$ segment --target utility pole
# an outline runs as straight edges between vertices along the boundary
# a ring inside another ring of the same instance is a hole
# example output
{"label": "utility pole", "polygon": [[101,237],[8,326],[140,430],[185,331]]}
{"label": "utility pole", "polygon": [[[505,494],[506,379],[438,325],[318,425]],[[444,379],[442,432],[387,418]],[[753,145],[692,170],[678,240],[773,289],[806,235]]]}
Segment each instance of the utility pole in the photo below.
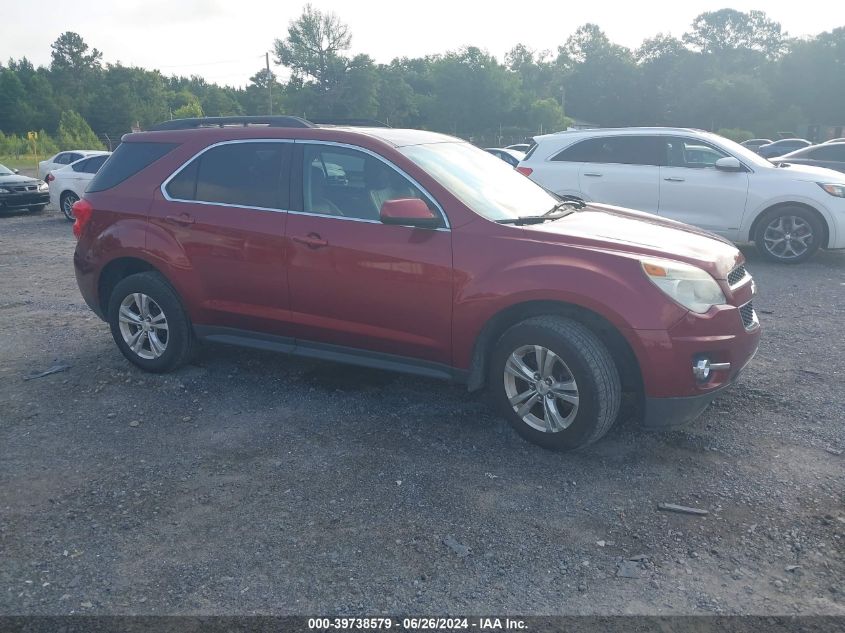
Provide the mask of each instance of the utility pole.
{"label": "utility pole", "polygon": [[268,115],[272,115],[272,76],[270,70],[269,56],[269,52],[265,52],[265,56],[267,75],[268,104]]}

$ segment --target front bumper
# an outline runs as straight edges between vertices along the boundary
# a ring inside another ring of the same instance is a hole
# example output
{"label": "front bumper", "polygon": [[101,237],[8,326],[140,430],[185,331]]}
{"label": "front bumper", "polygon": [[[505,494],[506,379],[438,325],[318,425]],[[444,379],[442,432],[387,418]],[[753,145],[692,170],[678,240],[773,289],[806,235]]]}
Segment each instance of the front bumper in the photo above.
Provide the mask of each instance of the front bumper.
{"label": "front bumper", "polygon": [[39,206],[48,204],[50,200],[49,192],[26,192],[22,193],[0,194],[0,210],[13,210]]}

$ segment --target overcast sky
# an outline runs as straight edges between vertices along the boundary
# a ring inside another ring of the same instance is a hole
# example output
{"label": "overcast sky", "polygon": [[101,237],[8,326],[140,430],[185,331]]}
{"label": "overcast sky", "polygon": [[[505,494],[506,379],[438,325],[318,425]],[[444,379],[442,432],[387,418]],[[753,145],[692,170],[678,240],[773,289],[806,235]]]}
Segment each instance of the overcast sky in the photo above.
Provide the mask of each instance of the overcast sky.
{"label": "overcast sky", "polygon": [[[311,4],[322,10],[333,11],[350,26],[353,53],[367,53],[378,62],[387,62],[396,57],[440,53],[467,45],[476,45],[503,59],[504,53],[519,42],[538,50],[555,50],[581,23],[596,22],[617,43],[634,48],[645,38],[661,32],[681,36],[697,14],[726,7],[744,11],[758,8],[780,23],[791,36],[805,36],[845,25],[845,3],[840,0],[648,0],[634,1],[591,0],[576,2],[502,1],[423,0],[417,3],[398,0],[314,0]],[[0,0],[0,61],[26,56],[37,65],[49,65],[51,43],[65,30],[77,31],[89,45],[103,51],[105,61],[159,69],[165,74],[200,75],[213,82],[243,87],[264,63],[264,52],[272,49],[274,40],[285,36],[289,22],[300,14],[305,2],[286,0],[53,0]],[[282,78],[288,75],[282,68],[272,67]]]}

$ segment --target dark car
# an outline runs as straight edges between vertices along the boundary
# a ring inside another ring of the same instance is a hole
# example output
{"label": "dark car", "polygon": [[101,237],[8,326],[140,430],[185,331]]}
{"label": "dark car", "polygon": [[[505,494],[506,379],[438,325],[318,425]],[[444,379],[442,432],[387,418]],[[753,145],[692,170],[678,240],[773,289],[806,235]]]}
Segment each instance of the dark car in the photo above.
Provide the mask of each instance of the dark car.
{"label": "dark car", "polygon": [[769,144],[760,146],[756,151],[760,155],[765,158],[773,158],[810,146],[811,142],[804,139],[791,138],[789,139],[782,139]]}
{"label": "dark car", "polygon": [[803,149],[798,150],[777,158],[771,159],[771,162],[781,165],[786,165],[790,164],[816,166],[836,170],[841,172],[845,172],[845,143],[834,142],[811,146]]}
{"label": "dark car", "polygon": [[525,156],[525,152],[503,148],[486,148],[483,150],[501,159],[513,167],[516,167]]}
{"label": "dark car", "polygon": [[750,139],[741,143],[741,145],[755,151],[761,146],[771,144],[773,141],[770,139]]}
{"label": "dark car", "polygon": [[[421,130],[321,127],[294,117],[235,118],[195,119],[167,122],[148,132],[127,135],[75,205],[75,273],[82,296],[93,311],[108,323],[117,346],[128,360],[147,371],[164,373],[188,362],[197,339],[282,352],[460,382],[473,391],[485,386],[502,413],[522,437],[548,448],[569,449],[589,444],[605,434],[617,418],[623,391],[641,404],[645,425],[663,427],[692,420],[742,371],[757,349],[761,329],[752,302],[756,290],[740,250],[709,232],[656,216],[603,205],[561,200],[496,158],[460,139]],[[332,179],[329,165],[343,166],[344,180]]]}
{"label": "dark car", "polygon": [[0,164],[0,211],[27,209],[34,212],[42,211],[49,202],[49,189],[47,184],[40,180],[18,174],[18,170],[12,170]]}

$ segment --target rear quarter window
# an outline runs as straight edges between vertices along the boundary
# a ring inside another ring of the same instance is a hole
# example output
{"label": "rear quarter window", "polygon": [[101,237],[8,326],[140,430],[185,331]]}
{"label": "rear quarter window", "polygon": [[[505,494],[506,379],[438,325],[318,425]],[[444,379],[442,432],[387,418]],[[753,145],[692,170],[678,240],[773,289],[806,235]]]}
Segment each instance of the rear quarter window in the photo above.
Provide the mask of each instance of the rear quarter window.
{"label": "rear quarter window", "polygon": [[112,188],[145,168],[174,149],[179,144],[169,143],[137,142],[123,142],[114,152],[104,164],[87,188],[87,192],[103,191]]}

